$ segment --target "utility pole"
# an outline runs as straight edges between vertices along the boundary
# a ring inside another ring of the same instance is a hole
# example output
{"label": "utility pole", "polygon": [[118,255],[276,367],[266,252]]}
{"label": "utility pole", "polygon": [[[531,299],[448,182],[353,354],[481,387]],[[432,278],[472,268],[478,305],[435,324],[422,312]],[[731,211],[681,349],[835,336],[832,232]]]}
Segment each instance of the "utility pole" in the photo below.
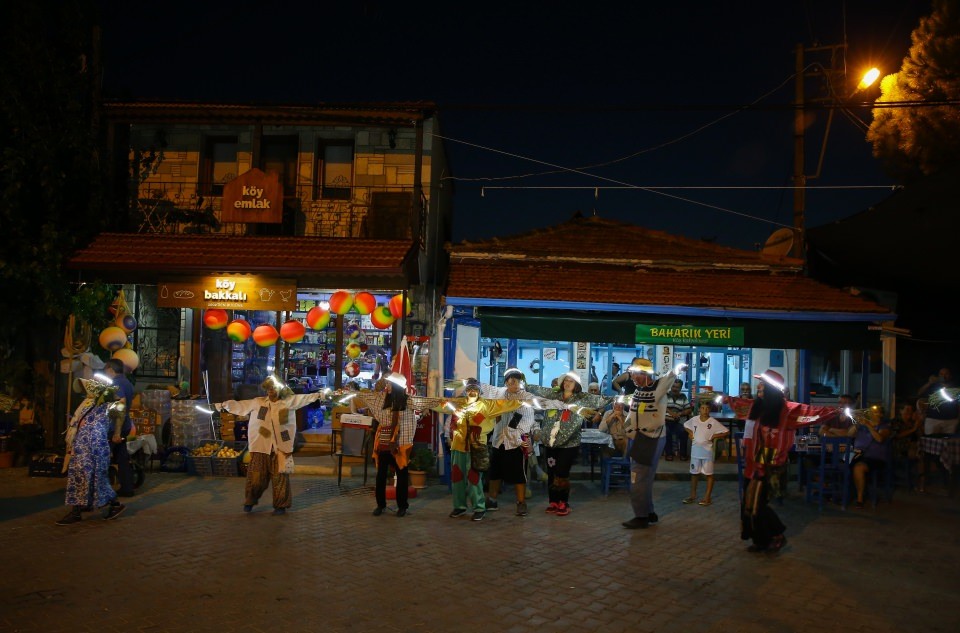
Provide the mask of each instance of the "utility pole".
{"label": "utility pole", "polygon": [[804,135],[805,117],[804,107],[805,103],[805,77],[804,60],[805,50],[803,44],[796,45],[795,89],[794,144],[794,193],[793,220],[794,230],[793,257],[803,259],[805,255],[805,188],[806,184]]}
{"label": "utility pole", "polygon": [[[811,100],[836,104],[838,100],[836,89],[841,83],[843,72],[843,54],[847,44],[831,45],[824,45],[807,48],[797,43],[795,51],[795,107],[794,126],[794,199],[793,212],[794,240],[792,256],[799,259],[805,259],[805,206],[807,177],[805,169],[805,142],[806,114],[805,81],[808,76],[822,77],[824,84],[826,95]],[[817,170],[811,179],[819,177],[833,113],[831,107],[823,139]],[[806,71],[806,53],[814,53],[828,57],[825,64],[817,63],[813,70]]]}

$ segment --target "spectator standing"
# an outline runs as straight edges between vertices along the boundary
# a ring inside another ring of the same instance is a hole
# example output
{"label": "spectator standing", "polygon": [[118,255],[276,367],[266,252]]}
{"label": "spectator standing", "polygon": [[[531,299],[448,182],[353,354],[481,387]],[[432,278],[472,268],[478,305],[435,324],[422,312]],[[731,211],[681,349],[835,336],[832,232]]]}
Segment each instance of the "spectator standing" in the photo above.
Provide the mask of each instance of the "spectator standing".
{"label": "spectator standing", "polygon": [[681,460],[687,460],[687,433],[685,429],[685,422],[692,417],[692,406],[686,394],[682,392],[683,383],[682,379],[676,378],[667,394],[665,415],[667,436],[665,448],[665,460],[672,461],[676,456]]}
{"label": "spectator standing", "polygon": [[96,508],[104,508],[104,519],[112,520],[124,511],[125,506],[117,501],[117,495],[109,483],[110,449],[109,435],[112,425],[121,425],[124,405],[118,401],[118,388],[91,379],[80,379],[87,396],[75,410],[67,429],[67,455],[64,465],[67,474],[65,504],[72,508],[63,518],[57,521],[57,525],[70,525],[82,520],[82,510]]}
{"label": "spectator standing", "polygon": [[249,514],[269,485],[272,489],[273,515],[283,515],[292,504],[292,492],[290,488],[288,461],[292,459],[293,446],[296,433],[296,410],[321,399],[323,393],[296,394],[272,374],[259,386],[267,395],[242,401],[229,400],[214,406],[241,417],[249,415],[248,442],[250,457],[246,478],[243,511]]}
{"label": "spectator standing", "polygon": [[117,466],[117,477],[119,485],[118,496],[123,497],[134,497],[134,478],[129,453],[126,446],[126,441],[132,430],[133,426],[130,416],[129,411],[134,399],[135,390],[133,385],[125,374],[125,366],[120,359],[112,358],[104,362],[104,373],[111,378],[112,384],[118,387],[118,396],[125,406],[122,424],[117,425],[112,429],[110,442],[112,457]]}
{"label": "spectator standing", "polygon": [[[611,388],[615,394],[621,395],[626,394],[631,394],[636,390],[636,386],[628,367],[628,370],[618,374],[614,373],[614,377],[611,383]],[[634,357],[630,365],[633,366],[640,360],[647,360],[640,357]]]}
{"label": "spectator standing", "polygon": [[714,483],[715,438],[729,435],[729,429],[711,416],[712,406],[708,400],[701,400],[699,407],[699,416],[685,421],[684,428],[688,434],[691,442],[690,461],[691,487],[690,496],[683,500],[683,504],[691,504],[696,501],[698,477],[701,473],[706,479],[706,494],[698,503],[702,506],[708,506],[712,504],[712,494]]}
{"label": "spectator standing", "polygon": [[627,422],[627,433],[633,440],[630,452],[631,462],[631,481],[630,498],[634,517],[621,525],[629,529],[643,529],[658,522],[658,515],[654,512],[653,489],[657,467],[665,444],[665,428],[666,394],[674,383],[675,378],[684,365],[680,363],[668,374],[655,381],[653,365],[648,359],[636,358],[628,369],[635,387],[631,400]]}
{"label": "spectator standing", "polygon": [[[937,375],[931,375],[925,384],[920,387],[917,393],[919,397],[928,399],[928,406],[923,433],[925,435],[955,434],[960,420],[960,402],[956,397],[957,386],[953,378],[952,370],[948,367],[942,367]],[[940,390],[946,390],[950,398],[944,398]]]}

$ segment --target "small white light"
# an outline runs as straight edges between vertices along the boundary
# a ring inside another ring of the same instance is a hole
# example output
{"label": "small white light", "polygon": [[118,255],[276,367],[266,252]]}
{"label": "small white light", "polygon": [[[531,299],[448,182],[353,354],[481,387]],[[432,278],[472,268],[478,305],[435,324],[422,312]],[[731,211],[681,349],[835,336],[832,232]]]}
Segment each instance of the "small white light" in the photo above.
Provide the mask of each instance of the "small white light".
{"label": "small white light", "polygon": [[93,377],[99,381],[107,384],[112,385],[114,381],[111,377],[101,372],[96,372]]}
{"label": "small white light", "polygon": [[714,401],[717,405],[721,405],[723,402],[723,396],[721,395],[717,395]]}
{"label": "small white light", "polygon": [[214,411],[207,407],[203,405],[196,405],[195,408],[197,410],[207,414],[212,414],[215,412]]}
{"label": "small white light", "polygon": [[945,400],[950,402],[954,401],[954,398],[949,395],[945,388],[941,388],[939,392],[939,393]]}

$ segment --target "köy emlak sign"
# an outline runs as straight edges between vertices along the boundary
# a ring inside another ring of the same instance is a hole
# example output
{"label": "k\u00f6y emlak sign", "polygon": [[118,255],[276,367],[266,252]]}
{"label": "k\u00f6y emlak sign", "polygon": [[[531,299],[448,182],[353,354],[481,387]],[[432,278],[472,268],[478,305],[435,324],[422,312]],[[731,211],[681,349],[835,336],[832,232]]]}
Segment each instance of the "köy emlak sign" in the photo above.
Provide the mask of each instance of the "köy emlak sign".
{"label": "k\u00f6y emlak sign", "polygon": [[257,168],[253,168],[224,185],[221,207],[221,222],[257,223],[281,223],[283,197],[278,173],[273,171],[265,173]]}

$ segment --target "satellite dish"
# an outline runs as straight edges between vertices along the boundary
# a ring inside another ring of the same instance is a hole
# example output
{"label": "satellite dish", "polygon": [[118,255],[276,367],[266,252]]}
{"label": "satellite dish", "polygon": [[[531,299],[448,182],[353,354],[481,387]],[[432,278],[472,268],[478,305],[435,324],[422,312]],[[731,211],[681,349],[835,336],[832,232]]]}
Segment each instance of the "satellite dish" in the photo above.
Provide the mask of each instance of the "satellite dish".
{"label": "satellite dish", "polygon": [[792,229],[786,228],[782,228],[774,232],[767,240],[761,252],[764,255],[772,257],[783,257],[789,254],[793,246],[794,240],[794,233]]}

